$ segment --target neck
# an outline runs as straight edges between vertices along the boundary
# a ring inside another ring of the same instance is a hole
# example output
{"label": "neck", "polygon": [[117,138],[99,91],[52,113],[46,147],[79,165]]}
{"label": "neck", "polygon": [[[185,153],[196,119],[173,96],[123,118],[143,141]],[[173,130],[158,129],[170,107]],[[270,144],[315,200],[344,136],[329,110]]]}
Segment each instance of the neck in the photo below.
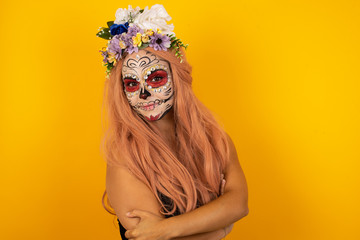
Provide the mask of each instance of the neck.
{"label": "neck", "polygon": [[168,112],[160,119],[156,121],[150,122],[148,123],[153,126],[159,130],[159,133],[167,145],[170,147],[175,154],[177,150],[175,127],[174,112],[173,108]]}
{"label": "neck", "polygon": [[174,115],[173,108],[171,108],[171,110],[164,115],[160,120],[149,122],[152,125],[156,127],[160,130],[161,133],[164,133],[164,136],[171,134],[173,134],[175,131]]}

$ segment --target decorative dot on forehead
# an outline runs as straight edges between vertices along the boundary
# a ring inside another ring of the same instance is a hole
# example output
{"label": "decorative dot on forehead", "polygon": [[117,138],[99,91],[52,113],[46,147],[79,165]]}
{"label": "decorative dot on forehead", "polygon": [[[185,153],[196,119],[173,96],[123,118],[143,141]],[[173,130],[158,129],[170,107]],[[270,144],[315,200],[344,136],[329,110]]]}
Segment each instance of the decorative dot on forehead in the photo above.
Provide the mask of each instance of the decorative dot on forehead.
{"label": "decorative dot on forehead", "polygon": [[[159,69],[167,70],[168,68],[162,65],[157,65],[153,66],[145,70],[144,79],[147,80],[149,75],[150,75],[155,71]],[[170,77],[169,75],[168,77]]]}

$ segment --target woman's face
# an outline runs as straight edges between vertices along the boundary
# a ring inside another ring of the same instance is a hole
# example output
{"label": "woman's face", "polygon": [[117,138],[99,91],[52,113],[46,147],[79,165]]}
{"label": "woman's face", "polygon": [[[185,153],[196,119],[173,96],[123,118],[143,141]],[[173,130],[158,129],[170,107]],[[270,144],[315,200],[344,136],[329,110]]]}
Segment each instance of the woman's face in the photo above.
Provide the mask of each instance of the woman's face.
{"label": "woman's face", "polygon": [[131,107],[141,116],[150,121],[155,121],[160,119],[172,108],[173,104],[174,87],[173,87],[171,70],[168,61],[158,57],[152,53],[144,50],[139,50],[139,52],[130,54],[125,57],[122,68],[122,76],[125,94]]}

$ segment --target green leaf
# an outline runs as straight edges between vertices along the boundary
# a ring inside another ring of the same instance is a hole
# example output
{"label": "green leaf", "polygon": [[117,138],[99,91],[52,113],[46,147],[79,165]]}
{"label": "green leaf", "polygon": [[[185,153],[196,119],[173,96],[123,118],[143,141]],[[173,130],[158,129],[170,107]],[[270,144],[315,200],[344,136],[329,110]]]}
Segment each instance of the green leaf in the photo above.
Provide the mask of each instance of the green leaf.
{"label": "green leaf", "polygon": [[113,67],[113,63],[108,63],[107,66],[107,70],[110,71]]}
{"label": "green leaf", "polygon": [[139,49],[143,49],[149,46],[149,43],[142,43],[142,44],[139,48]]}
{"label": "green leaf", "polygon": [[112,36],[109,31],[109,28],[102,28],[102,30],[101,30],[95,35],[102,38],[108,40],[112,38]]}
{"label": "green leaf", "polygon": [[108,21],[107,24],[109,28],[114,24],[114,21]]}

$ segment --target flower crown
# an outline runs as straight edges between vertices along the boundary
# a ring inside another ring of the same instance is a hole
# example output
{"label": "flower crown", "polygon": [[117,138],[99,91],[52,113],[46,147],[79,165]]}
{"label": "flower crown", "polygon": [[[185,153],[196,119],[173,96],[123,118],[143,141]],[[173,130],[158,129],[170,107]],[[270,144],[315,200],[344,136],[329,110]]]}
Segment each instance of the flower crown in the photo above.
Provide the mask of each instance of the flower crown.
{"label": "flower crown", "polygon": [[107,67],[106,72],[108,78],[110,73],[110,72],[118,60],[122,58],[125,51],[130,54],[146,47],[151,47],[158,51],[162,50],[167,51],[167,49],[175,49],[175,54],[180,60],[182,63],[182,56],[180,50],[181,47],[187,48],[188,44],[184,45],[181,40],[177,38],[173,32],[174,26],[166,23],[172,19],[161,4],[155,4],[149,10],[146,6],[144,10],[137,7],[134,9],[129,5],[128,9],[118,9],[115,14],[116,20],[107,22],[107,27],[100,27],[97,36],[108,40],[107,47],[103,47],[100,51],[103,57],[103,65]]}

